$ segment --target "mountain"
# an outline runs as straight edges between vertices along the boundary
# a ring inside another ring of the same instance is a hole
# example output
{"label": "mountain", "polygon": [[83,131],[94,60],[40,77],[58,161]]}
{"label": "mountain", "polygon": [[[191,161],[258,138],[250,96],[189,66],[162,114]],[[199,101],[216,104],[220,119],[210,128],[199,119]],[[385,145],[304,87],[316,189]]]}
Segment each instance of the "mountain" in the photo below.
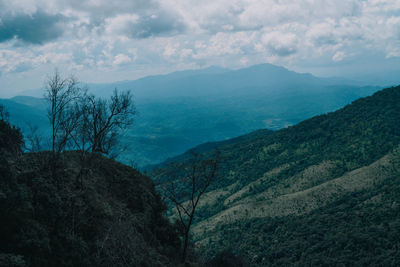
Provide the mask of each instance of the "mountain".
{"label": "mountain", "polygon": [[48,126],[48,122],[45,104],[43,100],[31,97],[15,97],[10,99],[0,99],[0,105],[5,106],[10,115],[10,122],[20,128],[26,133],[29,131],[29,126],[37,126],[41,129],[44,134]]}
{"label": "mountain", "polygon": [[[161,162],[168,158],[181,154],[190,148],[205,142],[211,142],[225,140],[263,128],[277,130],[297,123],[307,118],[337,109],[360,97],[367,96],[380,89],[379,87],[361,86],[358,82],[337,78],[319,78],[312,75],[293,72],[284,68],[268,64],[263,64],[237,70],[232,70],[213,67],[201,70],[182,71],[165,75],[151,76],[133,81],[124,81],[107,84],[89,84],[90,92],[100,96],[108,97],[114,88],[132,91],[138,112],[133,128],[128,131],[123,143],[129,147],[119,160],[126,162],[134,161],[140,167]],[[9,100],[21,104],[27,105],[31,108],[37,108],[42,101],[19,97]],[[18,114],[15,122],[19,127],[22,120]]]}
{"label": "mountain", "polygon": [[175,229],[162,214],[165,206],[160,197],[155,191],[151,180],[134,169],[98,155],[67,152],[56,157],[48,152],[23,154],[21,150],[22,138],[20,131],[0,119],[0,266],[179,266],[179,258],[180,241]]}
{"label": "mountain", "polygon": [[100,84],[91,83],[87,85],[96,95],[109,97],[111,95],[114,88],[118,88],[126,90],[132,90],[135,96],[140,99],[142,98],[147,99],[158,99],[162,97],[170,98],[168,97],[185,96],[181,93],[187,91],[189,96],[193,96],[193,92],[191,89],[194,83],[191,79],[193,78],[198,79],[199,76],[204,77],[210,77],[217,76],[224,73],[231,72],[231,70],[218,67],[210,67],[205,69],[180,71],[162,75],[147,76],[136,80],[129,80],[110,83]]}
{"label": "mountain", "polygon": [[192,147],[205,142],[224,140],[248,133],[256,129],[265,128],[276,130],[292,125],[315,115],[335,110],[360,97],[370,95],[380,87],[358,86],[356,82],[340,79],[319,78],[309,74],[302,74],[291,71],[284,68],[268,64],[264,64],[237,70],[225,70],[211,73],[195,71],[148,77],[134,81],[126,81],[100,89],[93,87],[93,91],[103,95],[109,93],[111,88],[128,89],[133,92],[139,113],[134,129],[129,132],[129,142],[132,147],[132,152],[127,157],[135,160],[139,166],[160,162],[168,158],[179,154]]}
{"label": "mountain", "polygon": [[193,155],[204,154],[209,154],[225,146],[253,140],[259,137],[264,137],[275,132],[267,129],[260,129],[245,135],[230,139],[222,141],[213,142],[209,142],[202,144],[190,149],[184,153],[180,155],[173,157],[169,158],[163,162],[159,164],[150,165],[146,166],[145,170],[150,171],[166,167],[170,164],[176,162],[181,162],[190,159]]}
{"label": "mountain", "polygon": [[[193,236],[196,245],[207,258],[221,251],[229,250],[244,256],[255,266],[296,265],[367,265],[398,266],[400,262],[400,240],[396,238],[400,233],[400,162],[400,86],[382,90],[371,96],[359,99],[339,110],[311,118],[296,125],[271,133],[267,131],[242,137],[243,141],[215,144],[221,155],[218,178],[201,201],[193,230]],[[209,158],[213,149],[207,149],[199,156]],[[185,161],[187,157],[182,156],[174,159]],[[161,170],[154,170],[153,175],[158,174]]]}
{"label": "mountain", "polygon": [[319,78],[309,74],[297,73],[286,69],[282,67],[269,64],[261,64],[238,70],[219,69],[215,67],[206,69],[177,72],[165,75],[150,76],[132,81],[123,81],[115,83],[105,84],[89,84],[89,87],[98,95],[110,96],[114,87],[132,90],[137,99],[155,99],[183,97],[204,97],[215,96],[224,97],[225,94],[234,95],[243,95],[258,93],[271,93],[272,91],[291,90],[295,92],[300,89],[309,90],[313,88],[321,91],[322,87],[338,85],[350,85],[355,86],[362,85],[362,83],[345,79],[335,78]]}
{"label": "mountain", "polygon": [[42,98],[38,98],[29,96],[16,96],[10,99],[10,100],[16,103],[17,103],[37,109],[42,111],[46,111],[47,109],[47,104],[46,100]]}

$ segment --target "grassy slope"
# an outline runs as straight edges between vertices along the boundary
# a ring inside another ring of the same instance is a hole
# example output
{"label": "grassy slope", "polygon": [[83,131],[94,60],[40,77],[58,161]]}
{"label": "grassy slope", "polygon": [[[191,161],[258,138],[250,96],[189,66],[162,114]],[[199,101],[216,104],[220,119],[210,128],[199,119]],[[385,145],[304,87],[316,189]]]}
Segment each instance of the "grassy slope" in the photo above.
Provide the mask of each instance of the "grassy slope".
{"label": "grassy slope", "polygon": [[[400,241],[398,237],[400,233],[400,154],[398,149],[369,166],[358,169],[328,183],[313,189],[286,195],[287,201],[283,202],[284,206],[276,206],[277,210],[263,216],[250,216],[246,219],[236,220],[226,224],[220,223],[212,230],[202,235],[202,239],[196,243],[206,256],[214,255],[216,251],[223,249],[232,250],[245,255],[254,265],[267,266],[322,266],[352,265],[361,266],[398,266],[400,262]],[[264,208],[273,206],[268,204]]]}
{"label": "grassy slope", "polygon": [[398,149],[394,154],[390,153],[372,164],[349,172],[339,177],[335,178],[314,186],[307,186],[308,179],[319,178],[320,176],[316,175],[304,176],[304,171],[300,176],[306,178],[305,181],[298,176],[290,177],[290,182],[285,186],[277,185],[259,193],[253,194],[249,194],[230,205],[229,198],[227,204],[228,208],[212,217],[197,224],[193,232],[199,234],[206,230],[213,230],[221,224],[228,224],[234,221],[256,218],[271,217],[279,217],[291,215],[300,215],[309,213],[314,210],[332,203],[338,199],[350,193],[367,190],[373,190],[376,185],[386,182],[385,180],[400,174],[400,166],[396,165],[399,161],[400,150]]}

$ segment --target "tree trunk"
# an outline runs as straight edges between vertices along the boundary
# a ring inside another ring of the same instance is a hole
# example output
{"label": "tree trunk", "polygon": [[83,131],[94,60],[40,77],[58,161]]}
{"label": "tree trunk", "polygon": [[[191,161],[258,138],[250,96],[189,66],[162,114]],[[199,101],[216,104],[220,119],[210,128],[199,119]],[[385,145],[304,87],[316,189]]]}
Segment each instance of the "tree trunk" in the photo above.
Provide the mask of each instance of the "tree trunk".
{"label": "tree trunk", "polygon": [[182,263],[185,263],[186,259],[187,250],[188,244],[189,231],[185,231],[184,244],[182,256]]}

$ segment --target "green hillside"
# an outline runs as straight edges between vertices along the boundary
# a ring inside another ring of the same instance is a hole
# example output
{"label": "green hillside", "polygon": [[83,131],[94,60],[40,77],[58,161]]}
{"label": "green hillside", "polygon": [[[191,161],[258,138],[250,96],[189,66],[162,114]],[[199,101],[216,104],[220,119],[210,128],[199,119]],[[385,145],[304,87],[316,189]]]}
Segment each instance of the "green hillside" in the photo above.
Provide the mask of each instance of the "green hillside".
{"label": "green hillside", "polygon": [[[274,204],[275,199],[265,203],[253,203],[247,206],[249,214],[254,212],[254,205],[260,205],[265,209],[264,214],[248,215],[240,219],[234,218],[228,223],[218,223],[216,227],[201,234],[197,242],[198,248],[203,251],[205,257],[211,257],[216,251],[229,250],[242,255],[251,261],[254,266],[385,266],[398,266],[400,262],[399,240],[400,230],[400,150],[399,149],[384,160],[390,160],[382,165],[375,165],[376,169],[357,170],[358,176],[355,181],[342,181],[334,186],[326,184],[321,188],[306,192],[294,193],[285,195],[285,200],[267,214],[266,210],[271,208]],[[374,177],[370,180],[371,170]]]}
{"label": "green hillside", "polygon": [[399,240],[392,237],[400,234],[399,202],[400,198],[398,191],[400,172],[399,158],[400,126],[400,86],[380,91],[369,97],[362,98],[335,112],[317,116],[291,127],[231,144],[221,144],[218,148],[221,153],[220,177],[200,203],[199,215],[193,230],[193,238],[207,257],[227,248],[246,256],[254,265],[309,265],[362,264],[372,260],[376,265],[394,265],[400,262],[398,251]]}

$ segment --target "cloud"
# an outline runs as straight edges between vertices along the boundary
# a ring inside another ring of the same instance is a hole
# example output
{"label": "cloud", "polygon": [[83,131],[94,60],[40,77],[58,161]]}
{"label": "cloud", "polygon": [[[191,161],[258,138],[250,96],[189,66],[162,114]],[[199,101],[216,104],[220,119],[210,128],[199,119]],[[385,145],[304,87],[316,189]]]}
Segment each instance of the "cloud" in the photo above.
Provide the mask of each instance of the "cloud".
{"label": "cloud", "polygon": [[174,35],[180,33],[185,29],[185,25],[181,21],[171,14],[165,13],[160,13],[160,14],[148,16],[140,17],[139,22],[129,25],[128,32],[127,30],[128,35],[134,38],[146,38],[152,36],[158,36],[167,34],[171,35],[172,34]]}
{"label": "cloud", "polygon": [[153,0],[132,0],[128,1],[124,0],[114,0],[111,6],[109,0],[93,0],[89,1],[75,0],[67,0],[64,8],[70,8],[75,11],[84,12],[91,17],[92,21],[101,20],[119,15],[121,14],[138,13],[146,12],[150,10],[156,10],[160,9],[160,2]]}
{"label": "cloud", "polygon": [[332,58],[333,61],[338,62],[339,62],[345,59],[346,58],[346,54],[344,52],[340,51],[339,51],[337,52],[336,52]]}
{"label": "cloud", "polygon": [[33,68],[32,64],[24,62],[21,62],[21,63],[17,65],[13,68],[12,73],[19,73],[28,71],[32,69],[33,69]]}
{"label": "cloud", "polygon": [[128,63],[132,61],[132,59],[128,56],[124,54],[118,54],[118,55],[114,57],[114,59],[113,64],[115,65],[119,65]]}
{"label": "cloud", "polygon": [[62,36],[64,30],[61,24],[65,19],[61,14],[53,15],[38,11],[30,15],[28,14],[21,14],[10,16],[2,16],[0,22],[0,43],[14,39],[30,44],[43,44],[47,42],[52,41]]}
{"label": "cloud", "polygon": [[310,41],[317,47],[329,45],[336,45],[339,41],[337,37],[336,35],[335,37],[335,25],[334,27],[335,22],[331,19],[327,19],[326,21],[313,25],[310,26],[309,29],[306,34]]}
{"label": "cloud", "polygon": [[164,36],[172,36],[182,33],[186,27],[185,22],[182,17],[173,6],[164,5],[162,1],[158,0],[115,0],[111,6],[107,0],[94,0],[90,1],[72,0],[66,2],[65,8],[70,9],[69,13],[80,17],[81,22],[78,26],[78,31],[84,28],[90,31],[94,31],[100,35],[106,34],[111,35],[117,34],[123,36],[134,39],[143,39],[151,37]]}
{"label": "cloud", "polygon": [[400,41],[398,41],[391,43],[386,49],[386,58],[390,58],[395,57],[393,58],[398,57],[396,58],[400,57]]}
{"label": "cloud", "polygon": [[130,38],[139,39],[147,38],[156,36],[160,36],[175,35],[183,32],[185,28],[184,23],[175,15],[165,12],[161,12],[149,15],[129,14],[118,15],[118,16],[112,18],[106,19],[106,32],[110,34],[116,33],[124,35]]}
{"label": "cloud", "polygon": [[14,1],[0,0],[0,70],[3,74],[0,83],[17,76],[19,71],[23,71],[25,77],[37,75],[42,71],[57,66],[66,70],[78,70],[83,79],[90,76],[92,80],[101,79],[130,79],[149,74],[163,73],[179,69],[219,65],[231,68],[267,62],[273,63],[301,71],[310,71],[353,64],[361,65],[371,56],[371,67],[379,56],[383,60],[400,60],[400,0],[293,0],[289,1],[263,0],[115,0],[111,6],[108,0],[62,0],[58,1],[38,0],[28,0]]}
{"label": "cloud", "polygon": [[277,32],[276,30],[275,32],[271,32],[263,35],[262,38],[262,43],[265,44],[269,51],[274,55],[281,56],[279,57],[284,57],[288,56],[297,52],[297,48],[298,38],[295,34],[291,33]]}

